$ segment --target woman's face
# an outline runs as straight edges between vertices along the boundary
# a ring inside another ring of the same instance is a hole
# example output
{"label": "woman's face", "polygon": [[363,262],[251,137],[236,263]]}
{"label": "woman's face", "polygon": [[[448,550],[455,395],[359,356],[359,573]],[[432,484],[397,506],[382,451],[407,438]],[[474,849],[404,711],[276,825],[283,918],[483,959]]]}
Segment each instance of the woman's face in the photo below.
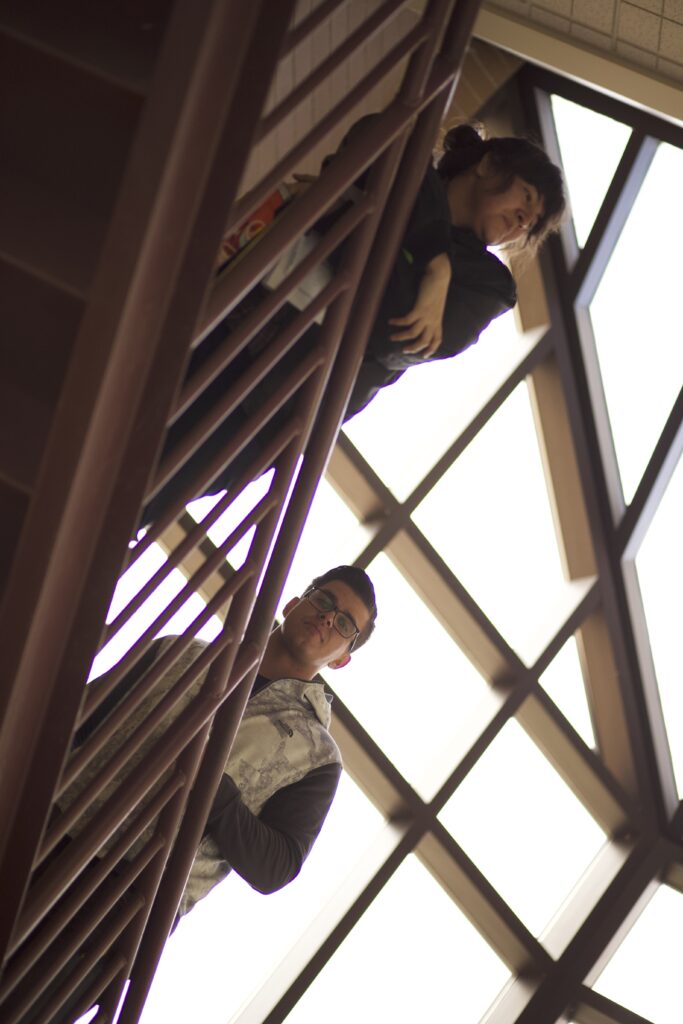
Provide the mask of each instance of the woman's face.
{"label": "woman's face", "polygon": [[509,244],[527,236],[544,211],[544,202],[536,187],[520,177],[515,177],[505,191],[499,191],[500,176],[490,172],[485,164],[477,174],[471,196],[470,227],[486,246],[496,246]]}

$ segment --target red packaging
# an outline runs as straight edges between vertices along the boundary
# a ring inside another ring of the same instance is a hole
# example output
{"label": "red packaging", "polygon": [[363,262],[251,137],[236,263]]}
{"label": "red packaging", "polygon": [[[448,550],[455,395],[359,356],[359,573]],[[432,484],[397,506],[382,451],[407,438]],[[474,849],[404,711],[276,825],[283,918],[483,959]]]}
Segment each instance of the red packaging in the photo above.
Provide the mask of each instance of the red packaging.
{"label": "red packaging", "polygon": [[277,213],[291,198],[289,189],[283,184],[264,201],[238,229],[223,239],[217,260],[217,269],[222,269],[235,259],[237,255],[245,250],[251,242],[266,230],[274,221]]}

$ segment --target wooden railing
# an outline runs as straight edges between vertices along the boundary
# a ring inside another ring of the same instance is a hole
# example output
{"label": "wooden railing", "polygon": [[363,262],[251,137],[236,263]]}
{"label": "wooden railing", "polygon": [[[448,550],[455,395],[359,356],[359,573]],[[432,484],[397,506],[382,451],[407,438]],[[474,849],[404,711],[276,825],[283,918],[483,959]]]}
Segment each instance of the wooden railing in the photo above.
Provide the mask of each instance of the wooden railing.
{"label": "wooden railing", "polygon": [[[84,309],[4,591],[2,668],[8,682],[0,744],[0,806],[3,815],[0,1013],[5,1024],[71,1019],[97,1001],[100,1021],[110,1020],[130,977],[120,1022],[137,1021],[179,899],[274,616],[280,592],[314,494],[339,429],[383,288],[462,59],[478,4],[472,0],[431,0],[419,16],[395,0],[382,2],[287,92],[267,92],[280,67],[342,3],[329,0],[306,12],[290,0],[237,3],[175,3],[149,63],[127,159]],[[173,569],[200,553],[207,531],[250,482],[273,467],[266,493],[207,562],[201,555],[186,584],[97,686],[84,686],[94,653],[117,633]],[[283,179],[299,169],[374,102],[377,88],[391,76],[387,95],[371,124],[361,126],[310,186],[290,203],[259,241],[217,278],[212,271],[221,238],[242,223]],[[199,524],[183,531],[161,569],[103,631],[114,580],[184,515],[185,504],[233,468],[227,492]],[[368,39],[388,34],[386,52],[281,152],[263,148],[312,96],[318,95]],[[291,244],[329,213],[362,174],[362,188],[342,215],[327,219],[308,258],[273,292],[257,286]],[[156,661],[148,664],[155,637],[185,600],[217,572],[220,579],[204,609]],[[308,308],[279,320],[293,286],[334,252],[340,253],[329,282]],[[134,717],[167,672],[194,652],[171,693],[141,721]],[[100,51],[86,32],[61,54],[70,67],[89,69]],[[173,482],[174,490],[141,540],[128,548],[141,512]],[[203,414],[178,443],[160,453],[167,428],[199,404]],[[217,612],[224,619],[220,635],[205,647],[192,644],[197,631]],[[212,459],[195,470],[190,459],[227,420]],[[225,556],[250,529],[249,553],[241,566],[228,570]],[[270,326],[268,345],[245,365],[239,354]],[[212,354],[187,378],[188,351],[200,353],[209,336]],[[230,376],[226,390],[209,403],[206,390],[219,374]],[[103,721],[97,711],[132,678],[116,707]],[[252,403],[234,430],[229,419],[251,393]],[[249,171],[248,157],[260,145],[260,166]],[[138,761],[122,783],[130,758]]]}

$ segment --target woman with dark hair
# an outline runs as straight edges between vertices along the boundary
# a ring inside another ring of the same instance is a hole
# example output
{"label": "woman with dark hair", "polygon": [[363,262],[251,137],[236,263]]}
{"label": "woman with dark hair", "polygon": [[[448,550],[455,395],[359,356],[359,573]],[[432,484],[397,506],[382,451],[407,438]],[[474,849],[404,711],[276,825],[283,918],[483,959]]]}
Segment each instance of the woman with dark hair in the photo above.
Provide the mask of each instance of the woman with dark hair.
{"label": "woman with dark hair", "polygon": [[[532,253],[559,224],[566,204],[561,173],[538,145],[520,137],[484,139],[472,126],[464,125],[451,129],[445,136],[442,155],[436,166],[429,165],[417,196],[368,341],[366,352],[344,417],[346,421],[366,406],[382,388],[394,382],[411,366],[456,355],[475,342],[487,324],[516,304],[515,282],[508,268],[487,247],[500,247],[516,256]],[[158,519],[185,484],[208,464],[268,397],[307,350],[313,334],[304,335],[146,507],[142,521],[148,523]],[[265,349],[296,313],[292,307],[284,306],[229,367],[219,374],[169,431],[163,453],[173,451],[234,382],[237,375]],[[258,305],[262,297],[257,287],[194,351],[188,377],[197,372],[225,337]],[[275,434],[287,412],[286,406],[205,491],[214,494],[229,486],[251,462],[267,436]],[[327,229],[346,206],[340,204],[318,224]],[[369,119],[365,118],[351,129],[348,139]],[[333,269],[340,256],[339,251],[329,259]]]}
{"label": "woman with dark hair", "polygon": [[517,260],[533,254],[549,233],[558,227],[566,207],[561,173],[537,144],[523,138],[507,137],[485,140],[473,126],[463,125],[449,130],[443,142],[443,153],[436,166],[429,166],[416,200],[369,339],[367,349],[344,419],[348,419],[367,405],[381,388],[397,380],[408,367],[430,360],[448,358],[468,348],[491,321],[514,306],[516,298],[515,280],[505,264],[488,247],[500,247]]}

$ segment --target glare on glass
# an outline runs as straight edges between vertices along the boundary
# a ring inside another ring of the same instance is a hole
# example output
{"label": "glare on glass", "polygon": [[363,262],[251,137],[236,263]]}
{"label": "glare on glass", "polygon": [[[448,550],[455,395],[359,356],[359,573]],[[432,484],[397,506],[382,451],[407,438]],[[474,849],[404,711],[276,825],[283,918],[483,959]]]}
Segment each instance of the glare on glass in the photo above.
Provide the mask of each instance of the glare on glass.
{"label": "glare on glass", "polygon": [[510,972],[429,873],[412,854],[394,874],[343,943],[287,1017],[287,1024],[307,1024],[384,1021],[400,1024],[457,1020],[458,1024],[477,1024],[510,976]]}
{"label": "glare on glass", "polygon": [[[552,110],[578,245],[583,248],[611,181],[631,132],[628,126],[554,94],[551,98]],[[586,159],[587,154],[599,154],[599,159]]]}
{"label": "glare on glass", "polygon": [[605,842],[604,833],[541,752],[515,720],[511,720],[503,728],[445,806],[439,818],[512,909],[535,935],[541,934]]}
{"label": "glare on glass", "polygon": [[410,783],[426,798],[431,798],[455,766],[452,751],[468,713],[478,701],[487,684],[387,556],[381,554],[367,568],[376,588],[378,612],[377,628],[369,643],[353,655],[351,664],[342,670],[323,673],[335,690]]}
{"label": "glare on glass", "polygon": [[683,174],[683,150],[661,143],[590,306],[590,311],[605,397],[625,501],[630,502],[667,418],[683,384],[683,319],[680,313],[681,269],[680,240],[683,235],[683,204],[671,199],[679,194]]}
{"label": "glare on glass", "polygon": [[415,511],[413,519],[505,639],[522,655],[538,652],[559,626],[557,616],[566,590],[534,423],[526,383],[520,384]]}

